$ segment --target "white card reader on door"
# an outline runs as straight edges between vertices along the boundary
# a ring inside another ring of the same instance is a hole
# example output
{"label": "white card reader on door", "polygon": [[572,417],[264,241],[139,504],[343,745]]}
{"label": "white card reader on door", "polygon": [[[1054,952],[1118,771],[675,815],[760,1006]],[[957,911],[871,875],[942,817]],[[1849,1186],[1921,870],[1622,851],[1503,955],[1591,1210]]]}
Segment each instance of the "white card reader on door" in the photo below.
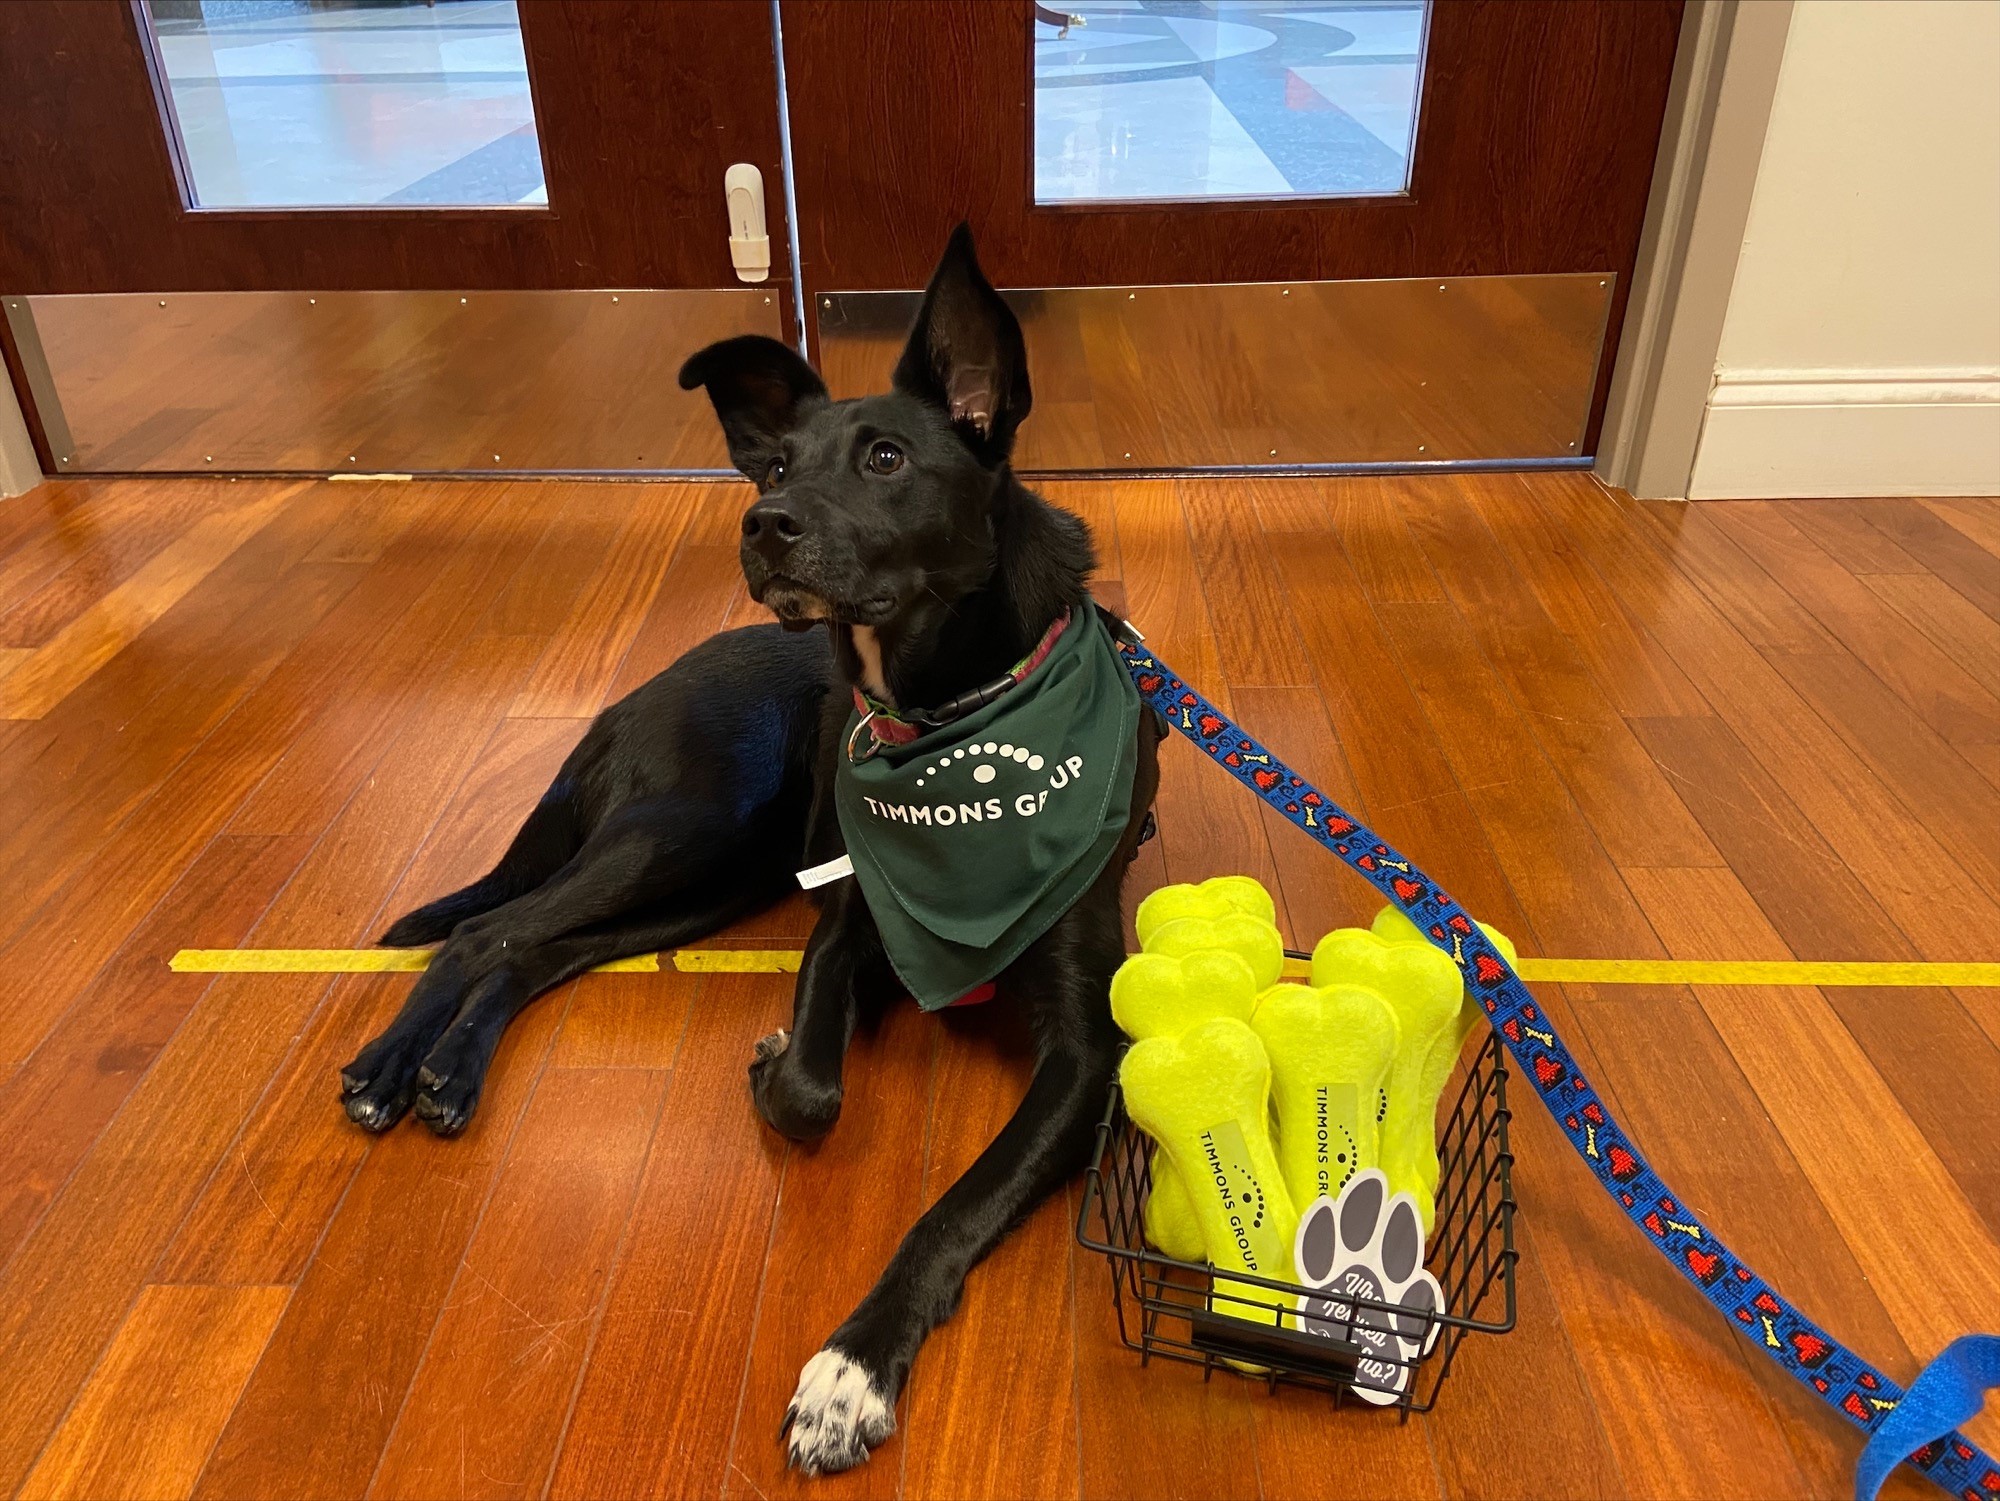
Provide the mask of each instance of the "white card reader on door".
{"label": "white card reader on door", "polygon": [[767,279],[770,267],[770,243],[766,225],[763,179],[759,167],[749,163],[735,163],[725,171],[725,190],[730,230],[729,241],[732,262],[740,281],[759,282]]}

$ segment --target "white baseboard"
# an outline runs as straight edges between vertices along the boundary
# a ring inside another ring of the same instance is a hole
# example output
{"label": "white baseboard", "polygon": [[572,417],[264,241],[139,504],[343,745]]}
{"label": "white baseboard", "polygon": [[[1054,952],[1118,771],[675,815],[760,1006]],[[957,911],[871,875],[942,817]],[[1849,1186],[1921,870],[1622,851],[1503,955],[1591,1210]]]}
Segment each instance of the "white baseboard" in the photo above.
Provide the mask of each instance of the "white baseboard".
{"label": "white baseboard", "polygon": [[1691,499],[2000,494],[2000,368],[1941,370],[1736,370],[1719,374],[1710,400],[1688,490]]}

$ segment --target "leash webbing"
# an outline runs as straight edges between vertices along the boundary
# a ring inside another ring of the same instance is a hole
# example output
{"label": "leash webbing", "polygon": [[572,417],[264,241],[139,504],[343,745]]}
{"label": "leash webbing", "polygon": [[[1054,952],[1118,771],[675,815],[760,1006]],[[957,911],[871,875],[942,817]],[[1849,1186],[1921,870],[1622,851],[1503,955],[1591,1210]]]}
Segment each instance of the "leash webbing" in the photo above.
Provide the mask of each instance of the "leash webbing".
{"label": "leash webbing", "polygon": [[1729,1250],[1669,1188],[1614,1119],[1518,976],[1461,907],[1418,868],[1253,740],[1142,645],[1121,637],[1117,645],[1143,698],[1215,762],[1376,886],[1457,964],[1512,1055],[1593,1175],[1658,1251],[1747,1337],[1809,1390],[1870,1436],[1884,1429],[1908,1442],[1907,1461],[1961,1501],[1991,1501],[2000,1496],[2000,1465],[1956,1431],[1906,1432],[1890,1418],[1904,1397],[1903,1389],[1819,1328]]}

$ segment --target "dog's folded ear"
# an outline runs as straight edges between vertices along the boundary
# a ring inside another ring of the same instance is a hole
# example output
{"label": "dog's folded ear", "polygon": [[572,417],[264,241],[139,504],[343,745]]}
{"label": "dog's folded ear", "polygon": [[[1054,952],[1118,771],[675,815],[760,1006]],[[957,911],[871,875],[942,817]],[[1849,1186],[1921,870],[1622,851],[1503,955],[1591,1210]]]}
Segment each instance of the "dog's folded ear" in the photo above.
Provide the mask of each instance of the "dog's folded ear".
{"label": "dog's folded ear", "polygon": [[1019,424],[1028,416],[1032,401],[1023,336],[1017,319],[984,275],[977,261],[968,225],[961,223],[953,234],[934,273],[892,380],[896,389],[944,408],[962,439],[984,463],[992,467],[1008,459]]}
{"label": "dog's folded ear", "polygon": [[748,477],[759,481],[777,454],[782,438],[817,406],[829,399],[827,389],[816,372],[791,348],[768,337],[748,335],[713,343],[689,357],[677,377],[682,390],[705,386],[721,424],[733,464]]}

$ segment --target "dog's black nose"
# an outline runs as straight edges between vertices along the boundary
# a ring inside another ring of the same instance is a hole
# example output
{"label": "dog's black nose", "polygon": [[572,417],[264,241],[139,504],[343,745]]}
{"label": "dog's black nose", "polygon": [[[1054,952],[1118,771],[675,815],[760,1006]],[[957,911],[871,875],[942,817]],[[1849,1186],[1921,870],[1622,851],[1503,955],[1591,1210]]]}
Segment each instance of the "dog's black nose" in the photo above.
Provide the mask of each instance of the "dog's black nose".
{"label": "dog's black nose", "polygon": [[744,540],[774,562],[783,557],[804,534],[805,529],[789,507],[780,501],[764,501],[753,506],[745,514],[742,525]]}

